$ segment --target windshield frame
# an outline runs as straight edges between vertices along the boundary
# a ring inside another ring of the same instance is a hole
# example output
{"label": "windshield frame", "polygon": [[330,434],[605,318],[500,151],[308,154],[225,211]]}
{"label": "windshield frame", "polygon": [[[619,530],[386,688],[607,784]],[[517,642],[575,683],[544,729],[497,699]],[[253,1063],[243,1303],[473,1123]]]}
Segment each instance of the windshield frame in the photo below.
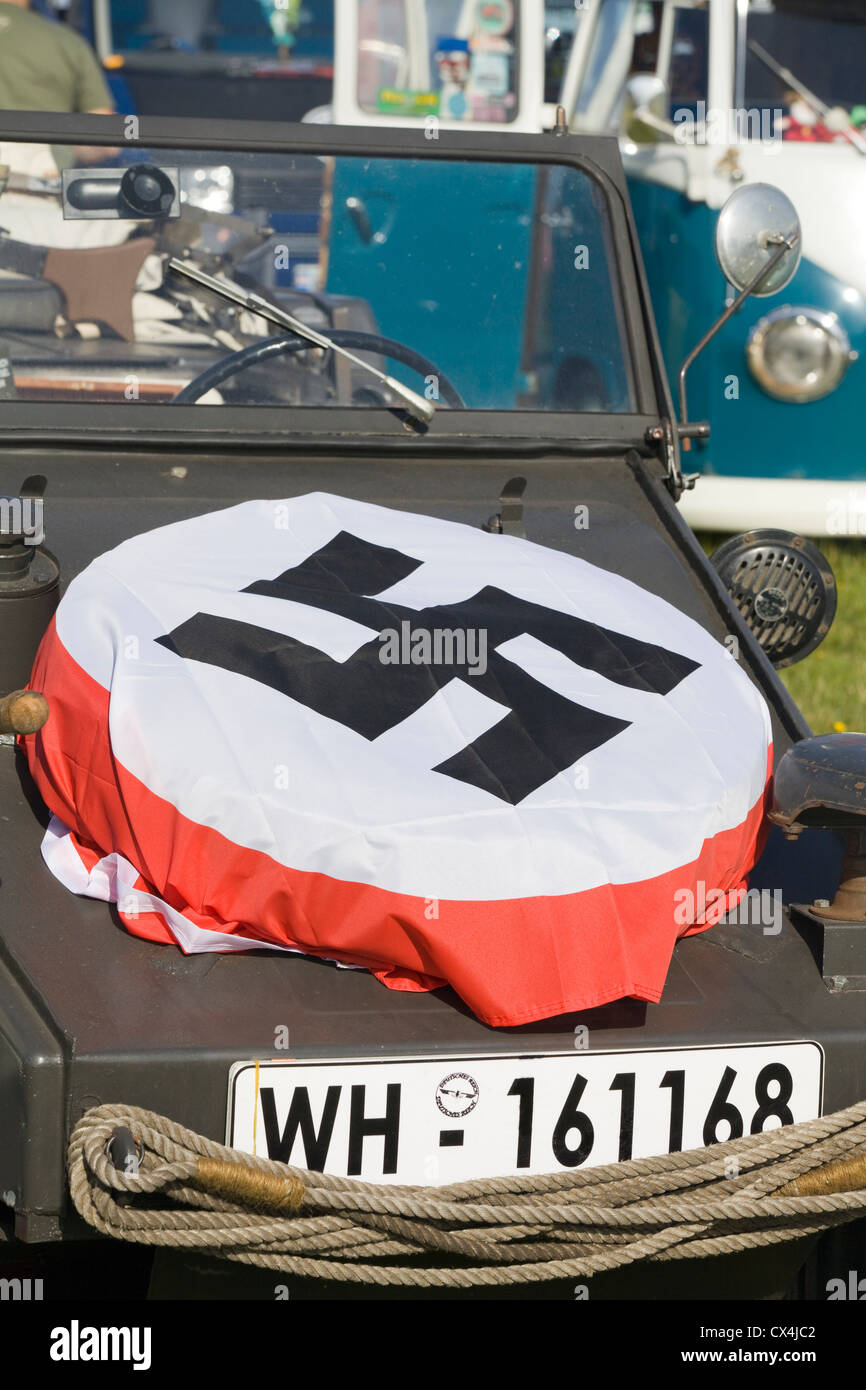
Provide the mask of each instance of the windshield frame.
{"label": "windshield frame", "polygon": [[613,137],[510,134],[509,138],[480,131],[444,131],[437,142],[419,140],[418,130],[210,121],[0,111],[0,139],[14,143],[74,144],[153,149],[281,153],[295,155],[353,155],[378,159],[418,158],[503,163],[533,162],[571,166],[593,179],[601,189],[610,221],[611,273],[618,275],[628,367],[634,384],[636,413],[619,415],[545,411],[438,410],[425,434],[413,434],[392,410],[368,406],[305,407],[224,405],[212,408],[127,401],[121,403],[0,401],[0,429],[5,445],[61,438],[93,448],[136,441],[174,444],[181,448],[206,443],[235,447],[355,449],[420,447],[442,449],[494,447],[501,452],[534,452],[549,445],[570,453],[622,453],[631,447],[647,451],[647,430],[675,416],[657,339],[617,144]]}

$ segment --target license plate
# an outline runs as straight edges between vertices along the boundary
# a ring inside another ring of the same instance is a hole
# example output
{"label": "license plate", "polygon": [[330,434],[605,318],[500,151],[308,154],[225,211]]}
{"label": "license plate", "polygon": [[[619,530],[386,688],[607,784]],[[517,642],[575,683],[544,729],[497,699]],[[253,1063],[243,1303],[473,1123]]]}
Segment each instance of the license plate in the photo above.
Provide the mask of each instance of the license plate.
{"label": "license plate", "polygon": [[235,1148],[309,1169],[381,1183],[434,1185],[493,1176],[546,1173],[693,1148],[817,1117],[822,1109],[823,1051],[814,1041],[623,1052],[338,1060],[241,1061],[230,1071],[226,1143]]}

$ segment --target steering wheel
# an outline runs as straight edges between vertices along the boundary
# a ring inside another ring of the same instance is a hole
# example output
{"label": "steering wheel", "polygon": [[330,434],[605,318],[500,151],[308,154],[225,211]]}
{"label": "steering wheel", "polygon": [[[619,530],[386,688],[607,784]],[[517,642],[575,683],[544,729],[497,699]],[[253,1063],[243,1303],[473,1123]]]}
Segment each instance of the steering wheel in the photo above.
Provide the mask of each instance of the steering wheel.
{"label": "steering wheel", "polygon": [[[231,353],[209,366],[183,388],[173,399],[172,403],[195,403],[209,390],[216,388],[241,371],[274,357],[310,349],[310,341],[297,335],[291,334],[270,338]],[[437,377],[439,396],[449,407],[465,410],[465,403],[455,387],[439,368],[426,357],[398,341],[372,333],[334,329],[329,335],[335,345],[357,351],[370,351],[396,360],[423,376]]]}

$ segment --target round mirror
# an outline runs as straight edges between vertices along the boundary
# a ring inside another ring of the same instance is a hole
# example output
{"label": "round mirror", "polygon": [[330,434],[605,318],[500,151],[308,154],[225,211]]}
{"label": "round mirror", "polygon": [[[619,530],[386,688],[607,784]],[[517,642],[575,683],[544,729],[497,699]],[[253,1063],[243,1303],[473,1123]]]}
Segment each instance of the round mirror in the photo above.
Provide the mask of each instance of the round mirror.
{"label": "round mirror", "polygon": [[758,297],[772,295],[785,287],[794,275],[801,258],[800,222],[795,207],[787,196],[773,185],[749,182],[732,193],[720,211],[716,227],[715,244],[717,259],[728,282],[741,292],[754,280],[763,264],[768,262],[778,247],[780,237],[787,238],[796,237],[796,244],[783,255],[772,271],[753,293]]}

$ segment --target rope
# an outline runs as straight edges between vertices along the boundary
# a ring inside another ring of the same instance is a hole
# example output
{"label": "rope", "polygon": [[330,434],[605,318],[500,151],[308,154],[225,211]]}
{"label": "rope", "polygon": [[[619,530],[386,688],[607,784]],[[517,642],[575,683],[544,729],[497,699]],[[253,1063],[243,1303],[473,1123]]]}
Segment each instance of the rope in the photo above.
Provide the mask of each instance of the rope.
{"label": "rope", "polygon": [[[379,1185],[296,1168],[222,1146],[158,1114],[132,1106],[104,1105],[90,1110],[75,1126],[68,1149],[69,1188],[78,1213],[99,1232],[130,1242],[207,1253],[287,1274],[383,1286],[468,1288],[584,1278],[641,1261],[700,1258],[774,1244],[817,1233],[866,1215],[866,1101],[835,1114],[696,1150],[546,1175],[491,1178],[436,1188]],[[118,1171],[108,1155],[107,1145],[117,1126],[127,1126],[145,1151],[137,1174]]]}

